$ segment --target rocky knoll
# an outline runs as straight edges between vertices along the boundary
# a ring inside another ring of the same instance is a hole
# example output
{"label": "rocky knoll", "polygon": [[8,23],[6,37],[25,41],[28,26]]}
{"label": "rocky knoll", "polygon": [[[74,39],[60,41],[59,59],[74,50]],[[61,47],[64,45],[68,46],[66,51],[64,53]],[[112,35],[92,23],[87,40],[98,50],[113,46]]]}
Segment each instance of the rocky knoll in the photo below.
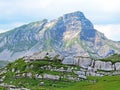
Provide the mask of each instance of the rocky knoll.
{"label": "rocky knoll", "polygon": [[[56,57],[61,60],[62,60],[63,65],[64,64],[71,65],[79,66],[81,68],[77,71],[75,71],[73,72],[79,75],[83,75],[80,77],[93,76],[98,76],[113,75],[120,75],[120,62],[119,60],[120,56],[116,54],[111,56],[111,57],[107,59],[108,58],[104,59],[96,59],[88,57],[84,57],[80,56],[76,57],[77,56],[66,57],[59,55],[56,53],[53,52],[45,53],[45,51],[43,55],[43,51],[42,53],[37,53],[31,56],[25,57],[23,58],[27,61],[33,61],[39,59],[37,60],[41,59],[47,55],[48,56],[52,58],[53,58],[52,56]],[[112,57],[117,57],[116,59],[114,58],[112,60]],[[41,56],[40,54],[42,54],[42,58]],[[119,59],[116,61],[114,60]]]}
{"label": "rocky knoll", "polygon": [[115,53],[120,53],[120,43],[108,39],[101,33],[96,30],[91,22],[86,18],[82,12],[78,11],[76,12],[74,12],[66,14],[54,20],[50,21],[49,21],[45,19],[41,21],[35,22],[30,23],[16,28],[5,33],[0,34],[0,59],[3,60],[14,60],[21,57],[26,56],[32,55],[33,53],[47,51],[45,52],[49,52],[52,51],[60,54],[68,58],[71,58],[68,56],[80,56],[87,57],[102,58],[107,57]]}
{"label": "rocky knoll", "polygon": [[[81,69],[80,68],[79,66],[71,65],[66,65],[62,64],[61,60],[57,58],[58,56],[51,58],[47,56],[46,56],[42,59],[34,59],[34,60],[29,58],[29,59],[22,58],[17,60],[14,62],[10,63],[4,67],[0,69],[0,86],[8,88],[9,86],[10,90],[18,90],[16,89],[23,90],[30,90],[24,88],[30,88],[35,86],[39,87],[44,86],[53,86],[63,87],[65,83],[74,82],[80,81],[84,79],[87,79],[86,76],[76,74],[77,71]],[[59,86],[59,83],[63,83],[62,86]],[[40,89],[30,89],[33,90],[42,90]]]}
{"label": "rocky knoll", "polygon": [[[112,55],[109,59],[100,59],[96,60],[92,58],[88,57],[78,57],[66,58],[56,53],[48,53],[42,52],[42,58],[41,55],[39,57],[39,53],[37,53],[31,56],[27,56],[23,58],[19,59],[14,62],[10,63],[3,68],[0,69],[0,85],[2,85],[2,87],[19,88],[30,88],[30,86],[34,87],[35,86],[39,86],[37,87],[44,86],[58,86],[59,88],[59,83],[63,83],[62,88],[64,85],[64,83],[79,82],[77,81],[88,80],[87,76],[101,76],[99,77],[105,76],[120,75],[120,62],[119,60],[114,62],[112,60],[114,59],[111,57],[116,57],[116,56],[120,58],[120,55],[114,54],[116,55]],[[94,82],[96,82],[96,80],[91,81]],[[66,60],[70,60],[69,62]],[[58,84],[55,83],[57,82]],[[55,57],[52,57],[53,56]],[[110,59],[111,58],[113,59]]]}

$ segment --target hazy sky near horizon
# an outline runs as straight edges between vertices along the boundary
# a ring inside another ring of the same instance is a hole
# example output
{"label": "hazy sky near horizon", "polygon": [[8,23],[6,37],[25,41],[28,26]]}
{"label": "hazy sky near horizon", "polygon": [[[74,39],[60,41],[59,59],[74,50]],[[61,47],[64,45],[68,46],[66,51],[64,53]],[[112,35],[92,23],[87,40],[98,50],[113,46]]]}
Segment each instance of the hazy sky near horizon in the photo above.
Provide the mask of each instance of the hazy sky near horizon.
{"label": "hazy sky near horizon", "polygon": [[94,24],[96,29],[104,33],[109,39],[116,40],[120,41],[120,17],[120,0],[0,0],[0,13],[1,11],[0,18],[0,32],[4,32],[19,26],[30,22],[42,20],[42,19],[46,18],[49,20],[51,20],[59,17],[66,13],[68,13],[76,11],[82,11],[89,20]]}

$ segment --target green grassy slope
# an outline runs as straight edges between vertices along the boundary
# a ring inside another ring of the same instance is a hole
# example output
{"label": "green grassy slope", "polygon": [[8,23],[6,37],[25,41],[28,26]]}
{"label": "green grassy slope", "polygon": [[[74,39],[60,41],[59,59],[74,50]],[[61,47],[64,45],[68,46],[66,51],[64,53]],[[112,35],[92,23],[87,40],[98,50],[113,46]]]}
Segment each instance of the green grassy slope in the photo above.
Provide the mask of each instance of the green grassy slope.
{"label": "green grassy slope", "polygon": [[[43,75],[45,73],[53,75],[63,75],[63,73],[62,72],[54,71],[48,69],[44,69],[40,68],[43,67],[47,65],[51,65],[54,68],[59,68],[64,67],[62,68],[67,69],[69,67],[76,68],[76,70],[79,70],[80,68],[79,66],[65,65],[60,62],[61,61],[56,58],[55,58],[52,60],[51,61],[49,57],[46,57],[42,60],[37,60],[29,62],[25,62],[22,58],[17,60],[14,62],[8,64],[8,65],[1,69],[0,70],[7,70],[7,72],[0,74],[0,78],[3,78],[1,77],[5,76],[5,78],[3,82],[1,83],[7,83],[9,85],[14,85],[18,87],[22,87],[29,88],[32,90],[120,90],[120,76],[112,76],[94,77],[88,77],[88,79],[86,80],[75,81],[69,80],[65,78],[60,80],[55,80],[35,78],[35,74],[38,74]],[[119,61],[119,56],[115,54],[116,55],[111,56],[106,59],[103,60],[110,61]],[[65,72],[64,75],[73,75],[71,76],[76,77],[76,76],[77,75],[72,72]],[[28,72],[32,73],[32,77],[22,76],[25,73],[30,73]],[[5,88],[1,87],[0,86],[0,90],[6,90]],[[42,86],[39,84],[42,82],[46,83]],[[18,77],[15,76],[19,74],[19,75],[22,75]]]}
{"label": "green grassy slope", "polygon": [[[105,76],[103,77],[89,77],[89,79],[84,81],[77,82],[72,85],[65,88],[61,88],[63,89],[59,88],[53,89],[56,90],[120,90],[120,76]],[[92,80],[95,80],[97,82],[92,82]]]}
{"label": "green grassy slope", "polygon": [[[8,65],[1,69],[2,70],[7,70],[7,72],[0,75],[0,79],[1,78],[5,76],[5,78],[3,82],[1,83],[7,83],[9,85],[14,85],[18,87],[22,87],[29,88],[32,90],[39,90],[43,89],[48,90],[53,90],[55,86],[56,87],[58,88],[63,87],[68,87],[70,84],[70,86],[75,82],[77,81],[71,81],[66,78],[62,78],[61,80],[57,80],[43,79],[36,79],[35,76],[37,74],[43,75],[45,73],[53,75],[62,75],[62,74],[67,76],[68,75],[72,75],[73,77],[77,77],[77,75],[71,72],[67,72],[63,73],[58,71],[52,71],[47,69],[43,69],[40,67],[43,67],[47,65],[51,65],[52,67],[57,69],[58,68],[64,67],[62,68],[67,69],[68,67],[72,67],[78,69],[80,69],[80,67],[76,66],[65,65],[60,62],[61,61],[55,58],[52,60],[51,61],[49,57],[46,57],[42,60],[37,60],[30,62],[25,62],[25,60],[21,59],[23,58],[17,60],[14,62],[8,64]],[[23,76],[21,76],[25,73],[32,73],[32,76],[31,77],[25,76],[27,75]],[[44,86],[40,86],[40,82],[44,82],[45,84]],[[20,75],[19,77],[15,76],[19,74]]]}

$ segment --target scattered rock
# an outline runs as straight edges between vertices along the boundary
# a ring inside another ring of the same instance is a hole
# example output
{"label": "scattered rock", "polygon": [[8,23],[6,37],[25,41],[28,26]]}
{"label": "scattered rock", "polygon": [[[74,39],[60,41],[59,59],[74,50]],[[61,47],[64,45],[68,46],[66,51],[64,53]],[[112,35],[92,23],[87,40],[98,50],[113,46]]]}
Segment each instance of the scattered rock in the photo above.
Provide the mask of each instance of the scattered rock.
{"label": "scattered rock", "polygon": [[87,79],[87,77],[83,75],[78,75],[78,77],[83,79]]}
{"label": "scattered rock", "polygon": [[44,82],[40,82],[40,86],[44,86],[46,84]]}
{"label": "scattered rock", "polygon": [[26,73],[26,76],[30,78],[32,78],[32,73],[28,72],[30,73]]}
{"label": "scattered rock", "polygon": [[12,72],[15,72],[15,68],[12,68]]}
{"label": "scattered rock", "polygon": [[38,74],[35,74],[35,78],[40,79],[42,79],[42,76]]}
{"label": "scattered rock", "polygon": [[58,80],[60,79],[60,76],[57,75],[45,74],[43,76],[44,80],[45,79]]}

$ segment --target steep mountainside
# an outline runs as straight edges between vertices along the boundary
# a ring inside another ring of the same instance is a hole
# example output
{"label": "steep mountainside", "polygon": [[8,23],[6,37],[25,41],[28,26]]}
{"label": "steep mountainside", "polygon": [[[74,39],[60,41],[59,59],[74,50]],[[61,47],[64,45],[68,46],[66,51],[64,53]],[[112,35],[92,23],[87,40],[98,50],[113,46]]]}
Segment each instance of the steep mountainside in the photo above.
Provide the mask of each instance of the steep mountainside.
{"label": "steep mountainside", "polygon": [[93,24],[86,18],[82,12],[77,11],[77,12],[70,13],[66,14],[59,18],[49,22],[45,19],[46,20],[31,23],[14,29],[5,33],[0,34],[0,59],[3,60],[14,60],[21,57],[31,55],[34,53],[38,52],[40,53],[44,51],[45,52],[52,52],[57,53],[65,57],[80,56],[98,58],[103,58],[115,53],[119,53],[120,51],[120,43],[112,41],[108,39],[101,33],[94,29]]}

